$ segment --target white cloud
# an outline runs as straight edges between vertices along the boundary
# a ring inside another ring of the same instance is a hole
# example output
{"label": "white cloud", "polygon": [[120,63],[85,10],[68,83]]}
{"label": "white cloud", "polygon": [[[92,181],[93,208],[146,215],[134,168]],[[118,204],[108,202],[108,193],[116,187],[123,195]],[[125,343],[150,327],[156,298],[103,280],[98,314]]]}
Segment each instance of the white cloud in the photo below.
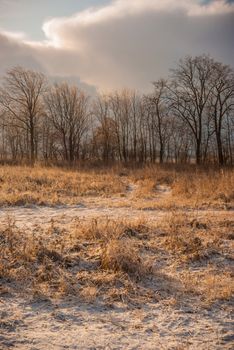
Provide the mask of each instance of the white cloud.
{"label": "white cloud", "polygon": [[[27,54],[44,68],[49,74],[59,76],[77,76],[89,84],[105,89],[125,87],[135,87],[141,89],[150,88],[150,82],[166,74],[169,68],[181,57],[187,54],[194,54],[209,53],[218,59],[231,64],[234,58],[233,38],[234,26],[234,5],[222,0],[212,1],[205,5],[197,0],[117,0],[99,9],[91,8],[69,17],[49,19],[43,26],[46,38],[43,42],[30,42],[23,38],[17,38],[20,43],[20,52]],[[13,44],[15,37],[6,32],[4,36],[10,38]],[[0,63],[2,63],[1,54],[0,55]],[[16,53],[15,60],[19,58]]]}
{"label": "white cloud", "polygon": [[23,41],[27,40],[27,37],[26,33],[22,32],[15,32],[7,31],[3,29],[0,28],[0,33],[5,36],[9,38]]}
{"label": "white cloud", "polygon": [[120,20],[126,20],[130,17],[135,17],[143,15],[147,13],[162,13],[163,15],[170,14],[183,13],[187,16],[201,16],[220,15],[234,12],[234,5],[224,0],[215,0],[205,4],[197,0],[116,0],[110,4],[100,9],[91,8],[66,18],[57,18],[51,19],[44,23],[43,29],[46,36],[55,47],[71,47],[75,44],[72,33],[74,30],[77,34],[78,29],[81,33],[91,27]]}

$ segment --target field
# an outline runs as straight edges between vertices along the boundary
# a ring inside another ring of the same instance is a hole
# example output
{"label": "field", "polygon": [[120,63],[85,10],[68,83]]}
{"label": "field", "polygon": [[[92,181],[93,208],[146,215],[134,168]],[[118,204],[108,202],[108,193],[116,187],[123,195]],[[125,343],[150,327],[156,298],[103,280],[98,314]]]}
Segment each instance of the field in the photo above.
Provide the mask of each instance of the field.
{"label": "field", "polygon": [[0,168],[0,349],[34,350],[83,349],[233,349],[234,338],[232,318],[233,301],[234,175],[233,169],[204,168],[194,166],[156,165],[142,169],[117,167],[112,168],[75,170],[56,168],[4,166]]}

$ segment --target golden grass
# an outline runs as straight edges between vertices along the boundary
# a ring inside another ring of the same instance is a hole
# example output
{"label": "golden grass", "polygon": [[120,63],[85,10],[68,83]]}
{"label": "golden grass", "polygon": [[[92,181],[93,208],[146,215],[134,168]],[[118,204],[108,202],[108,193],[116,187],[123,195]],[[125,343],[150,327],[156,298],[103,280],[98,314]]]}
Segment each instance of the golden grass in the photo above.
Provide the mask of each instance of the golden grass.
{"label": "golden grass", "polygon": [[32,168],[24,167],[12,167],[4,166],[0,168],[0,188],[1,194],[0,201],[0,205],[27,205],[31,204],[48,205],[71,204],[77,204],[81,197],[89,196],[94,197],[100,196],[109,197],[110,195],[122,193],[125,189],[125,185],[120,177],[111,172],[106,173],[91,171],[82,171],[66,170],[55,168],[46,168],[36,167]]}
{"label": "golden grass", "polygon": [[[232,277],[229,271],[234,222],[220,217],[200,217],[187,209],[204,207],[233,208],[234,173],[232,169],[221,170],[217,169],[208,170],[193,167],[157,166],[134,170],[117,168],[102,170],[70,170],[54,168],[9,167],[0,167],[0,206],[77,204],[83,197],[96,205],[115,206],[123,206],[127,210],[131,208],[174,209],[161,221],[150,223],[140,218],[126,221],[122,219],[114,220],[107,219],[77,220],[71,228],[62,228],[52,221],[49,228],[42,227],[26,232],[17,228],[13,220],[9,219],[6,225],[0,224],[0,293],[15,291],[25,293],[39,297],[65,297],[70,294],[90,303],[99,297],[107,301],[118,300],[125,301],[142,298],[149,300],[160,297],[170,300],[179,300],[193,291],[198,298],[211,302],[225,299],[229,300],[233,291],[232,284]],[[222,263],[219,268],[220,258]]]}
{"label": "golden grass", "polygon": [[184,199],[188,201],[193,199],[194,203],[203,204],[215,203],[220,204],[229,205],[233,205],[234,201],[234,172],[229,170],[222,170],[220,171],[209,171],[206,173],[196,172],[193,174],[185,175],[183,174],[175,180],[172,189],[172,195],[178,198]]}
{"label": "golden grass", "polygon": [[[234,171],[230,169],[209,169],[199,168],[192,166],[162,166],[157,165],[134,170],[121,168],[87,170],[71,170],[56,168],[43,168],[38,166],[33,168],[16,166],[0,166],[0,206],[45,205],[75,205],[84,200],[101,202],[110,207],[125,206],[131,206],[140,209],[159,209],[215,207],[224,209],[233,208],[234,204]],[[167,190],[163,192],[160,187],[164,186]]]}
{"label": "golden grass", "polygon": [[126,302],[133,300],[151,301],[156,299],[175,300],[179,302],[190,298],[191,292],[200,302],[212,303],[218,300],[229,300],[233,292],[232,276],[230,272],[229,260],[231,256],[232,242],[233,237],[229,233],[234,224],[231,220],[227,221],[221,218],[206,218],[200,219],[190,214],[171,212],[167,218],[152,224],[142,220],[124,221],[103,220],[77,221],[73,229],[68,230],[60,227],[53,222],[49,229],[39,228],[35,231],[24,232],[18,229],[10,218],[5,225],[0,226],[0,293],[6,293],[10,291],[31,295],[35,297],[46,298],[65,297],[72,294],[85,302],[94,302],[98,297],[107,302],[118,300]]}
{"label": "golden grass", "polygon": [[[206,207],[233,208],[234,204],[234,173],[233,169],[219,169],[214,168],[208,169],[200,167],[190,166],[174,166],[153,166],[130,172],[130,177],[135,183],[139,185],[136,194],[136,198],[141,197],[142,201],[137,204],[138,208],[147,208],[147,206],[153,208],[159,208],[172,209],[178,207],[194,207],[192,208]],[[160,197],[160,191],[156,191],[159,185],[165,185],[169,188],[171,188],[171,195],[167,196],[162,200],[156,202],[152,199]],[[144,199],[148,199],[150,198],[153,200],[145,202]]]}
{"label": "golden grass", "polygon": [[131,239],[127,239],[121,240],[114,239],[107,243],[101,256],[101,266],[103,269],[126,272],[139,278],[147,274],[147,270],[140,256],[139,252],[134,243]]}
{"label": "golden grass", "polygon": [[[149,272],[144,268],[144,264],[137,249],[133,249],[133,243],[125,236],[125,232],[129,229],[124,223],[120,225],[114,222],[111,224],[109,221],[99,226],[95,220],[91,223],[78,223],[76,228],[72,232],[68,232],[55,226],[53,222],[49,230],[37,232],[36,234],[23,232],[17,229],[13,221],[9,220],[6,226],[1,228],[0,233],[1,248],[0,251],[0,280],[10,281],[14,289],[32,294],[50,296],[71,294],[84,297],[84,290],[90,289],[89,294],[95,295],[94,289],[98,283],[105,284],[105,280],[112,287],[121,283],[124,289],[129,284],[128,276],[134,279],[142,277]],[[111,234],[108,238],[108,232],[113,232],[117,226],[119,230],[114,239]],[[101,278],[97,283],[97,275],[103,276],[106,270],[109,280]],[[94,230],[94,235],[90,237],[90,229],[92,226]]]}
{"label": "golden grass", "polygon": [[231,300],[233,296],[234,292],[234,288],[233,277],[230,271],[226,271],[217,273],[217,271],[208,268],[204,271],[200,271],[195,273],[191,272],[188,272],[183,275],[182,280],[184,284],[185,288],[188,292],[194,293],[199,295],[202,303],[208,306],[214,302],[227,300]]}
{"label": "golden grass", "polygon": [[167,238],[165,242],[165,247],[175,255],[179,258],[179,260],[184,262],[201,260],[212,255],[219,251],[220,247],[220,239],[214,236],[213,227],[210,233],[210,229],[211,224],[208,219],[204,222],[190,216],[186,212],[180,213],[172,212],[166,219],[166,223],[165,227],[168,233]]}

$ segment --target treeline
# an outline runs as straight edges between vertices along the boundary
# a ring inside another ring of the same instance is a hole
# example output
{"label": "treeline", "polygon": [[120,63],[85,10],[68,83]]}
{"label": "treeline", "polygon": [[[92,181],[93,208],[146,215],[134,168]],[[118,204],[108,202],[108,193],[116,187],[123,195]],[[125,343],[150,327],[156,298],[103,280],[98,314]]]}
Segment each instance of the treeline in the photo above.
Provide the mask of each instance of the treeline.
{"label": "treeline", "polygon": [[234,72],[230,67],[214,60],[209,56],[187,57],[179,62],[176,68],[172,70],[170,79],[153,82],[152,92],[144,95],[130,90],[117,91],[109,94],[90,97],[76,87],[65,83],[50,85],[43,74],[19,67],[11,69],[3,77],[0,89],[0,161],[28,161],[32,164],[36,161],[74,163],[88,160],[108,163],[116,161],[140,163],[151,162],[184,162],[233,164],[234,136]]}

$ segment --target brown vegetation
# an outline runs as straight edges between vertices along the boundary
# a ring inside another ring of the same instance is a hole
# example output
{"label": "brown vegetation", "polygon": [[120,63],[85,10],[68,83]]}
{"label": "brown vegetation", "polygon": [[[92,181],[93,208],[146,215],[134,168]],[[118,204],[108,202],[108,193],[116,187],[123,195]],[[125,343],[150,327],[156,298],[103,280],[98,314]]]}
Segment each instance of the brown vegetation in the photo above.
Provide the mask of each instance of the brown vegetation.
{"label": "brown vegetation", "polygon": [[[231,257],[231,242],[230,229],[234,223],[217,218],[213,222],[208,218],[200,220],[192,215],[172,212],[168,218],[150,225],[146,222],[137,220],[130,222],[107,220],[77,221],[73,229],[69,231],[56,225],[53,221],[50,228],[46,230],[40,227],[33,231],[23,232],[16,227],[13,221],[9,219],[7,224],[1,226],[0,232],[1,248],[0,272],[1,288],[1,293],[11,292],[26,293],[34,297],[47,298],[64,297],[70,294],[87,301],[94,301],[97,297],[107,301],[116,300],[139,300],[143,298],[148,301],[160,298],[166,299],[174,298],[180,303],[192,294],[202,302],[209,303],[219,300],[230,299],[233,291],[228,261]],[[219,260],[222,260],[222,275],[220,275]]]}
{"label": "brown vegetation", "polygon": [[213,207],[228,209],[233,208],[234,200],[234,175],[232,169],[212,169],[208,170],[191,166],[161,166],[157,165],[133,170],[119,167],[91,170],[73,170],[54,168],[46,168],[38,166],[33,168],[14,166],[0,166],[0,189],[1,193],[0,206],[43,205],[78,205],[80,201],[96,199],[96,206],[99,202],[111,206],[129,206],[141,209],[149,208],[158,209],[170,209],[182,207],[200,208]]}
{"label": "brown vegetation", "polygon": [[44,205],[77,204],[82,196],[104,196],[106,197],[123,192],[125,187],[120,177],[111,172],[99,173],[92,171],[80,171],[64,170],[56,168],[47,168],[35,167],[31,169],[27,167],[11,167],[5,166],[0,168],[0,188],[1,192],[0,205],[28,205],[33,204]]}
{"label": "brown vegetation", "polygon": [[[16,336],[20,347],[24,341],[38,336],[39,342],[46,326],[57,339],[61,329],[69,329],[66,334],[75,339],[79,331],[95,329],[98,335],[103,326],[108,336],[120,329],[124,339],[129,332],[150,335],[164,334],[166,324],[171,335],[171,324],[176,324],[180,345],[183,334],[191,340],[190,330],[195,332],[203,342],[200,329],[213,333],[210,343],[215,344],[223,339],[227,349],[232,340],[231,329],[228,322],[233,300],[233,273],[231,269],[233,257],[233,170],[213,168],[208,171],[201,167],[194,166],[158,165],[141,168],[120,167],[91,169],[46,168],[38,165],[33,167],[5,166],[0,167],[1,218],[0,229],[0,326],[3,336],[0,341],[6,348]],[[45,337],[45,349],[48,345],[46,332]],[[216,334],[220,329],[227,333]]]}

